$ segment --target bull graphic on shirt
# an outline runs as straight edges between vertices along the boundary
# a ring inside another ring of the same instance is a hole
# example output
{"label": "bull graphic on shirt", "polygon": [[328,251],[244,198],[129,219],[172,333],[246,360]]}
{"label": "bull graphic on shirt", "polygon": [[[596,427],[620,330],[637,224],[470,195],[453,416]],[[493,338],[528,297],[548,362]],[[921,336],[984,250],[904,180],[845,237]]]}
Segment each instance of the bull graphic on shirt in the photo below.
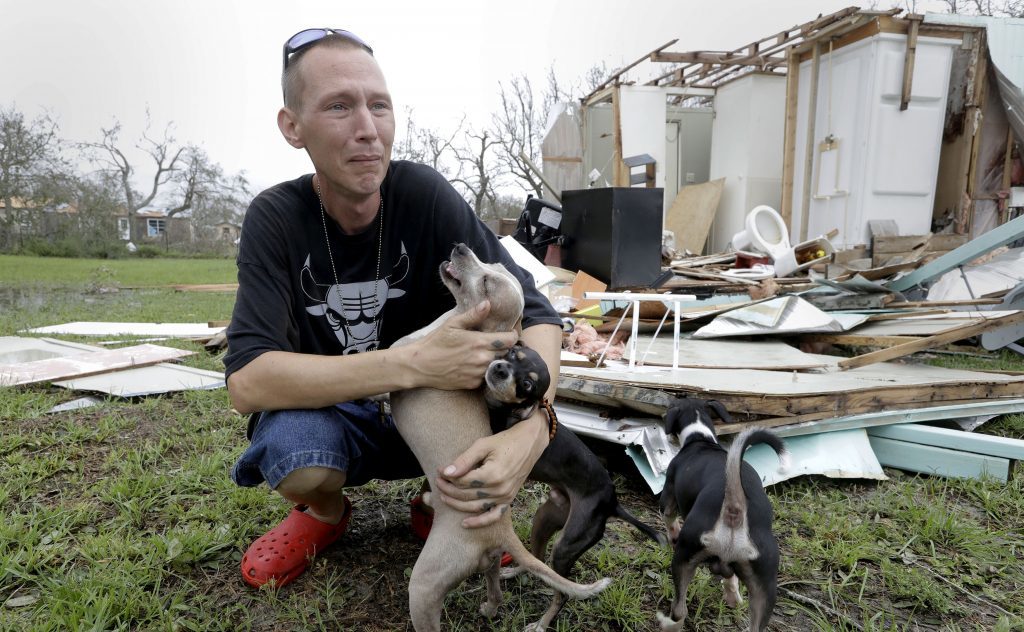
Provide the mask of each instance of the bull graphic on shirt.
{"label": "bull graphic on shirt", "polygon": [[325,317],[343,347],[343,355],[375,350],[380,346],[380,315],[387,300],[405,295],[405,291],[394,287],[408,276],[410,265],[404,242],[401,246],[401,255],[389,275],[380,280],[350,283],[322,284],[317,282],[310,267],[310,259],[308,255],[301,273],[301,283],[303,291],[311,305],[307,304],[306,311],[315,317]]}

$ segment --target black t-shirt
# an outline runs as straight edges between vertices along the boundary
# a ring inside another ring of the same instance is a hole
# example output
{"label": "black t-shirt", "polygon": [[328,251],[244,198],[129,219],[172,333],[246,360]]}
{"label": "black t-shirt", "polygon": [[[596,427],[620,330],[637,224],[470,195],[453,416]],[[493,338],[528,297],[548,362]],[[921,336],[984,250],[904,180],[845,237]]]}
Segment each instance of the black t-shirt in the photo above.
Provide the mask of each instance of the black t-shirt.
{"label": "black t-shirt", "polygon": [[545,297],[536,290],[531,275],[514,263],[492,232],[478,219],[463,198],[441,175],[429,167],[405,161],[393,161],[382,185],[384,237],[380,236],[381,213],[363,233],[346,236],[328,215],[326,225],[333,262],[329,256],[319,203],[309,174],[263,191],[252,201],[243,221],[237,261],[239,287],[228,333],[228,352],[224,360],[227,377],[264,352],[277,350],[322,355],[337,355],[387,348],[398,339],[426,325],[454,306],[454,300],[439,278],[439,268],[457,242],[468,244],[483,262],[501,262],[520,279],[525,291],[524,328],[540,323],[560,324],[559,318]]}

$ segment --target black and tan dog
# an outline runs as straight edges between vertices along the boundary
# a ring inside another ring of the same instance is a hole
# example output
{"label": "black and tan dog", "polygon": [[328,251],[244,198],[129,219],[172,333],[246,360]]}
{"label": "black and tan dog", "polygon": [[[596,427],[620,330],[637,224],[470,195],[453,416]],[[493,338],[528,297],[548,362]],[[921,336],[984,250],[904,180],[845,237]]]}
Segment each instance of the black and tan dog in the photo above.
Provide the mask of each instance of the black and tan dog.
{"label": "black and tan dog", "polygon": [[726,603],[735,608],[741,601],[738,579],[746,586],[750,603],[750,631],[765,631],[776,600],[779,548],[772,531],[772,508],[757,472],[741,459],[748,446],[767,443],[779,455],[781,471],[788,468],[789,454],[780,438],[764,429],[751,429],[739,434],[727,451],[718,443],[711,412],[727,422],[733,421],[720,402],[695,399],[675,399],[666,414],[665,433],[678,436],[681,448],[670,464],[660,502],[667,529],[674,546],[672,573],[676,591],[670,616],[657,613],[662,631],[682,631],[687,614],[686,593],[697,567],[703,563],[721,577]]}
{"label": "black and tan dog", "polygon": [[[591,450],[567,428],[561,425],[530,473],[529,479],[546,483],[550,486],[549,497],[535,514],[530,537],[531,552],[542,560],[549,541],[560,528],[563,532],[551,551],[550,565],[559,575],[566,576],[577,559],[602,538],[608,518],[613,516],[629,522],[649,537],[663,544],[666,539],[653,528],[641,522],[624,509],[618,501],[614,485],[608,473]],[[527,347],[516,345],[502,358],[492,362],[485,376],[485,396],[491,416],[492,431],[498,432],[531,416],[538,406],[550,384],[550,376],[545,363],[537,352]],[[566,600],[557,590],[549,607],[541,619],[528,626],[526,630],[543,631],[551,624]],[[518,567],[502,571],[503,578],[518,574]]]}

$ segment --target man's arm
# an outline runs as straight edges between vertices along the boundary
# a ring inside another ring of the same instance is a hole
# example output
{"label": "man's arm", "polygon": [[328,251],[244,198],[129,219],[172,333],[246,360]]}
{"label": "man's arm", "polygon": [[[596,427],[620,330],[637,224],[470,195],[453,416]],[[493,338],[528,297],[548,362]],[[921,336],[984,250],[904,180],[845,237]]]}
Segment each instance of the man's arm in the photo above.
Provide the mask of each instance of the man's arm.
{"label": "man's arm", "polygon": [[[442,500],[455,509],[471,514],[462,523],[466,528],[482,527],[496,522],[509,506],[548,444],[548,424],[545,412],[539,410],[531,417],[500,433],[478,440],[452,464],[439,473],[437,481]],[[522,331],[522,341],[541,355],[547,365],[552,378],[546,397],[552,401],[557,389],[562,334],[560,326],[549,324],[537,324]],[[480,513],[482,498],[495,505],[490,511]]]}
{"label": "man's arm", "polygon": [[424,337],[410,344],[395,348],[341,356],[325,356],[279,351],[267,351],[230,375],[227,386],[233,407],[241,413],[294,408],[319,408],[404,388],[428,387],[452,390],[478,388],[488,365],[495,356],[513,345],[517,337],[514,332],[487,333],[468,330],[477,326],[487,315],[489,307],[486,301],[473,310],[454,316]]}

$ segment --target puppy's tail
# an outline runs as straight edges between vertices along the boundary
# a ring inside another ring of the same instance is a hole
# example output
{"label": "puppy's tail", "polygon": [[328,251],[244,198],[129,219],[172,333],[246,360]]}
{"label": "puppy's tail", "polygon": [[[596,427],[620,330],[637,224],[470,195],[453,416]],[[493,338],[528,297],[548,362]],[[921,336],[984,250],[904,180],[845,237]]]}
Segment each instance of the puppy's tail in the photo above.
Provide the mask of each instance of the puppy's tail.
{"label": "puppy's tail", "polygon": [[722,523],[733,529],[739,528],[745,523],[746,517],[747,501],[742,487],[741,464],[744,453],[748,447],[763,443],[769,445],[776,453],[780,462],[780,472],[789,468],[789,453],[781,439],[775,434],[760,428],[753,428],[743,432],[733,441],[728,452],[726,468],[725,494],[720,519]]}
{"label": "puppy's tail", "polygon": [[612,583],[610,578],[603,578],[590,584],[580,584],[569,580],[558,574],[527,550],[518,538],[513,537],[506,545],[506,550],[517,564],[525,570],[531,573],[558,592],[568,597],[576,599],[584,599],[594,597]]}
{"label": "puppy's tail", "polygon": [[616,517],[628,522],[650,538],[662,545],[667,545],[668,543],[666,536],[638,519],[630,513],[620,504],[616,503],[615,512]]}

